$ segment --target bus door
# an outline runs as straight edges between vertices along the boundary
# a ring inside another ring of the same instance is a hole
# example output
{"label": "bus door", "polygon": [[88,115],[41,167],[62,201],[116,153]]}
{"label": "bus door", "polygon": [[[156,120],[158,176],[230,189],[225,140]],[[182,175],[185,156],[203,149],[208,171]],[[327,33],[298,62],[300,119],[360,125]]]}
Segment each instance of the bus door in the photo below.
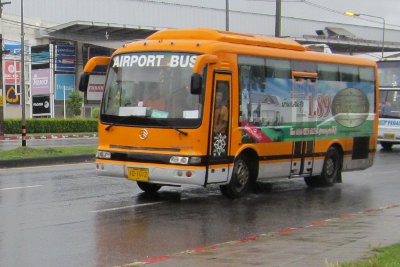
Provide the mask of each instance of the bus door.
{"label": "bus door", "polygon": [[230,127],[231,115],[230,109],[231,87],[231,73],[215,73],[214,78],[213,103],[211,115],[210,136],[211,137],[209,145],[207,179],[206,183],[211,183],[224,182],[228,181],[229,169]]}
{"label": "bus door", "polygon": [[311,175],[313,167],[315,146],[315,140],[317,125],[317,118],[316,114],[317,110],[317,73],[299,72],[292,72],[292,79],[293,83],[291,95],[293,111],[292,113],[294,126],[291,131],[294,138],[292,149],[292,159],[290,176],[306,176]]}

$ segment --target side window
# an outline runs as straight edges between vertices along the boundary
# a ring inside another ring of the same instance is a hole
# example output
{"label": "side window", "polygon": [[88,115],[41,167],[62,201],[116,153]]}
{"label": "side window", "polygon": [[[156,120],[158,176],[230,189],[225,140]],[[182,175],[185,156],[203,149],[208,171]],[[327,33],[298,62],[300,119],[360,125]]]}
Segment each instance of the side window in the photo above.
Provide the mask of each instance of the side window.
{"label": "side window", "polygon": [[317,66],[315,62],[306,61],[294,60],[291,63],[292,67],[292,71],[307,72],[316,73],[317,71]]}
{"label": "side window", "polygon": [[[291,68],[290,61],[286,60],[262,57],[246,56],[239,56],[239,73],[240,95],[240,118],[239,125],[251,127],[274,127],[282,124],[283,120],[281,98],[285,95],[290,93],[291,83]],[[246,132],[244,135],[244,142],[251,142],[251,140],[259,138],[263,135]]]}
{"label": "side window", "polygon": [[267,75],[268,78],[280,78],[289,79],[291,74],[291,70],[290,61],[288,60],[284,60],[272,59],[268,58],[266,61]]}
{"label": "side window", "polygon": [[329,64],[319,63],[317,68],[318,78],[319,80],[332,81],[339,81],[339,69],[338,65],[334,64]]}
{"label": "side window", "polygon": [[375,80],[375,73],[373,68],[367,67],[361,67],[359,68],[360,78],[360,82],[374,82]]}
{"label": "side window", "polygon": [[354,66],[343,65],[339,65],[340,81],[351,82],[358,82],[360,81],[358,67]]}

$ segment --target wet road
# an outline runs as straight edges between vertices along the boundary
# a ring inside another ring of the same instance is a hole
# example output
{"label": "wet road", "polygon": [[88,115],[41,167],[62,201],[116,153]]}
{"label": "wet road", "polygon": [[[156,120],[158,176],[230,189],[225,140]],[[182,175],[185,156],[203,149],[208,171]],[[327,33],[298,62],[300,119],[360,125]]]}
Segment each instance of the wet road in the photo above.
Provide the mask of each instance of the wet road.
{"label": "wet road", "polygon": [[263,183],[259,193],[249,195],[242,199],[232,201],[221,196],[217,187],[206,188],[190,187],[179,188],[165,187],[155,196],[149,197],[141,193],[135,183],[120,179],[96,177],[93,164],[0,170],[0,266],[112,266],[126,264],[149,257],[164,255],[277,230],[288,227],[299,227],[307,225],[314,221],[334,217],[341,214],[400,203],[399,189],[400,177],[398,170],[400,147],[391,152],[378,152],[374,166],[368,170],[343,174],[343,183],[331,188],[308,189],[302,180],[283,180],[270,183]]}
{"label": "wet road", "polygon": [[[39,139],[37,140],[33,139],[26,142],[28,147],[48,147],[71,146],[97,146],[98,142],[98,137],[86,137],[84,138],[76,138],[54,139]],[[21,146],[22,140],[6,140],[8,141],[0,140],[0,148],[5,150],[9,149],[13,149]]]}

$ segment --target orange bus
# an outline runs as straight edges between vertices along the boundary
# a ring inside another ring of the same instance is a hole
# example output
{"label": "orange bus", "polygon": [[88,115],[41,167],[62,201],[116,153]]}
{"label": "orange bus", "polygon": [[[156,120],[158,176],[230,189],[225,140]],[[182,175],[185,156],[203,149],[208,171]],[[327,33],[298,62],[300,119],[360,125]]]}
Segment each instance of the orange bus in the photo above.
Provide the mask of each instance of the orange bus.
{"label": "orange bus", "polygon": [[292,40],[206,29],[170,29],[157,32],[143,40],[124,45],[110,57],[93,57],[85,66],[79,86],[81,91],[86,91],[91,71],[98,65],[108,65],[108,69],[98,125],[98,151],[96,157],[96,169],[100,175],[123,177],[137,182],[138,186],[145,192],[154,192],[165,186],[197,185],[202,186],[218,184],[223,194],[231,198],[242,197],[256,181],[274,178],[303,178],[308,186],[330,186],[342,180],[341,171],[366,169],[372,165],[376,149],[378,120],[376,114],[378,102],[376,62],[350,56],[327,54],[312,51]]}

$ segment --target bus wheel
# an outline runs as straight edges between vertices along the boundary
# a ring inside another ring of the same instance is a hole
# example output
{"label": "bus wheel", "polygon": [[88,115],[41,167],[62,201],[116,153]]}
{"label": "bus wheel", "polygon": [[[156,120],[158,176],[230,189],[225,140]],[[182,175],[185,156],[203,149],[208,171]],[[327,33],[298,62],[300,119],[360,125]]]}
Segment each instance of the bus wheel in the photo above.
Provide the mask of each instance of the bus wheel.
{"label": "bus wheel", "polygon": [[250,171],[248,162],[242,157],[240,155],[235,161],[232,176],[229,184],[220,186],[220,191],[221,189],[222,194],[230,198],[237,198],[241,197],[246,193],[249,186],[250,180]]}
{"label": "bus wheel", "polygon": [[147,193],[154,193],[158,191],[162,186],[157,184],[144,182],[137,181],[137,184],[139,188],[143,191]]}
{"label": "bus wheel", "polygon": [[304,177],[304,180],[307,186],[312,187],[317,187],[321,186],[320,179],[319,181],[319,176],[312,176],[308,177]]}
{"label": "bus wheel", "polygon": [[380,142],[380,144],[384,150],[391,150],[392,148],[392,146],[393,144],[389,142]]}
{"label": "bus wheel", "polygon": [[306,184],[311,187],[327,186],[331,186],[340,180],[342,163],[341,162],[341,157],[337,149],[331,147],[327,152],[324,162],[322,172],[319,176],[313,176],[304,178]]}

